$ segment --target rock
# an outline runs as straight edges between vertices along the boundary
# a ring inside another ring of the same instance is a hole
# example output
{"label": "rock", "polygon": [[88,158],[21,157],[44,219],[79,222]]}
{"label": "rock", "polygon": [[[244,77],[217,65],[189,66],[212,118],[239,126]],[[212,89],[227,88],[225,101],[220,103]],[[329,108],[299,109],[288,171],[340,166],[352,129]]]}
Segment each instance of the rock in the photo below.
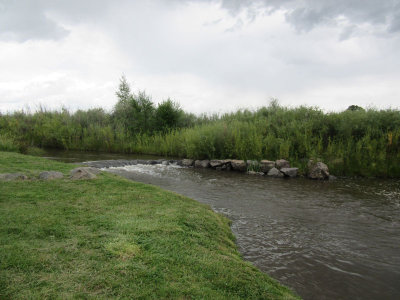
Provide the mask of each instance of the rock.
{"label": "rock", "polygon": [[93,179],[97,177],[96,174],[97,174],[101,171],[97,169],[90,167],[81,167],[71,170],[70,175],[71,173],[70,179],[74,180],[83,179]]}
{"label": "rock", "polygon": [[45,180],[60,179],[64,177],[63,173],[55,171],[43,171],[45,172],[41,172],[38,177],[41,180]]}
{"label": "rock", "polygon": [[267,176],[274,177],[284,177],[284,174],[280,172],[277,168],[273,167],[275,168],[273,168],[270,170],[269,171],[267,174]]}
{"label": "rock", "polygon": [[257,175],[262,176],[265,174],[263,172],[249,171],[248,170],[247,174],[252,175]]}
{"label": "rock", "polygon": [[287,160],[281,159],[280,160],[276,160],[275,165],[277,166],[275,167],[279,169],[286,168],[290,168],[290,164]]}
{"label": "rock", "polygon": [[292,178],[297,177],[298,172],[298,168],[283,168],[280,170],[286,177],[290,177]]}
{"label": "rock", "polygon": [[273,161],[265,160],[261,160],[259,164],[260,168],[260,171],[266,173],[268,173],[271,169],[275,167],[275,162]]}
{"label": "rock", "polygon": [[318,179],[320,180],[329,179],[329,170],[327,165],[321,162],[316,162],[312,160],[311,159],[308,163],[308,178],[313,179]]}
{"label": "rock", "polygon": [[25,174],[21,173],[3,173],[5,174],[0,174],[0,180],[6,181],[17,180],[28,180],[28,178]]}
{"label": "rock", "polygon": [[210,166],[213,168],[222,167],[222,164],[223,166],[226,162],[223,160],[211,160],[210,162]]}
{"label": "rock", "polygon": [[242,172],[246,172],[247,170],[247,165],[245,161],[241,160],[230,160],[230,164],[231,164],[233,170]]}
{"label": "rock", "polygon": [[329,175],[329,180],[336,180],[337,178],[337,177],[333,175]]}
{"label": "rock", "polygon": [[205,168],[209,168],[210,166],[210,160],[203,160],[202,163],[202,167]]}
{"label": "rock", "polygon": [[182,165],[186,167],[188,167],[193,166],[194,162],[194,160],[190,159],[183,159],[182,161]]}
{"label": "rock", "polygon": [[196,160],[195,163],[194,167],[195,166],[197,168],[208,168],[210,165],[210,161],[208,160]]}

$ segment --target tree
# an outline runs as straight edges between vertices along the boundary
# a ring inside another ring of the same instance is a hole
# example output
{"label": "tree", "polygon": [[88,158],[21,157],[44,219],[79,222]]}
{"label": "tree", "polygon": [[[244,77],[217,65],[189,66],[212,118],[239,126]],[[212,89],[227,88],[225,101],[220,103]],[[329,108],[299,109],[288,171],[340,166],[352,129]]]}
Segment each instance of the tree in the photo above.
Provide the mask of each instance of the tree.
{"label": "tree", "polygon": [[129,84],[125,76],[123,75],[120,80],[120,83],[116,94],[118,98],[118,101],[114,107],[113,113],[113,117],[114,125],[118,126],[122,126],[127,132],[133,133],[135,129],[133,125],[135,118],[135,112],[137,105],[136,101],[133,94],[131,93],[131,89]]}
{"label": "tree", "polygon": [[156,129],[159,131],[165,132],[169,130],[174,128],[179,127],[179,122],[183,113],[183,112],[178,103],[174,102],[170,99],[169,99],[159,104],[156,110],[155,116],[156,120]]}
{"label": "tree", "polygon": [[117,96],[119,100],[119,102],[124,103],[128,102],[131,97],[132,97],[131,90],[129,83],[128,83],[126,78],[125,75],[122,75],[119,86],[118,90],[116,93]]}
{"label": "tree", "polygon": [[347,111],[363,111],[365,110],[361,107],[356,105],[350,105],[347,109]]}
{"label": "tree", "polygon": [[155,109],[150,97],[144,92],[140,92],[136,95],[131,92],[131,89],[124,75],[121,77],[119,87],[116,93],[118,101],[114,108],[113,117],[115,126],[121,126],[132,135],[140,133],[149,133],[153,131],[154,127],[154,113]]}
{"label": "tree", "polygon": [[151,132],[153,130],[154,112],[155,110],[153,102],[152,102],[150,97],[145,94],[145,92],[139,92],[138,96],[136,97],[136,101],[137,105],[135,109],[136,126],[135,126],[137,131],[138,130],[142,132],[147,133]]}

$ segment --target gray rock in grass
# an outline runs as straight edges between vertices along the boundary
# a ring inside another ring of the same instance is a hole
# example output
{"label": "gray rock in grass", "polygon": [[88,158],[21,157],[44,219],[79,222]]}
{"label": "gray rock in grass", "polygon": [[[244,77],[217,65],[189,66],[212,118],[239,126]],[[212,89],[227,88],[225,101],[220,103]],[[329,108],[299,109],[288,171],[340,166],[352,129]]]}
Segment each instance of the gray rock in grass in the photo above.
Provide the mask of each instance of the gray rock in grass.
{"label": "gray rock in grass", "polygon": [[71,173],[70,179],[74,180],[87,179],[93,179],[97,177],[96,174],[100,173],[100,170],[95,168],[89,167],[81,167],[71,170],[70,175]]}
{"label": "gray rock in grass", "polygon": [[25,174],[21,173],[3,173],[5,174],[0,174],[0,180],[4,181],[21,180],[27,180],[29,179]]}
{"label": "gray rock in grass", "polygon": [[55,171],[43,171],[45,172],[41,172],[38,177],[41,180],[47,180],[60,179],[64,177],[63,173]]}

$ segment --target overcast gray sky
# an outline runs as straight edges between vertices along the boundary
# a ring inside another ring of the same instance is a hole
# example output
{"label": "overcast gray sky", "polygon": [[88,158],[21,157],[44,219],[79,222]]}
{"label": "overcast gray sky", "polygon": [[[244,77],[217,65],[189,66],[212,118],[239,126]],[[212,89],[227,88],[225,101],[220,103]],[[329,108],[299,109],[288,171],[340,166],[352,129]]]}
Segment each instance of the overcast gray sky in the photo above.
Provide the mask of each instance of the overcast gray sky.
{"label": "overcast gray sky", "polygon": [[170,98],[180,103],[184,109],[194,113],[230,111],[239,108],[255,108],[268,104],[271,98],[277,98],[281,104],[293,106],[303,105],[318,106],[327,111],[343,110],[351,104],[381,108],[400,108],[400,0],[265,0],[261,1],[167,0],[130,1],[126,0],[0,0],[0,113],[28,107],[34,110],[40,105],[50,108],[66,107],[72,110],[99,107],[111,109],[117,100],[115,94],[121,75],[125,74],[135,91],[144,90],[157,102]]}

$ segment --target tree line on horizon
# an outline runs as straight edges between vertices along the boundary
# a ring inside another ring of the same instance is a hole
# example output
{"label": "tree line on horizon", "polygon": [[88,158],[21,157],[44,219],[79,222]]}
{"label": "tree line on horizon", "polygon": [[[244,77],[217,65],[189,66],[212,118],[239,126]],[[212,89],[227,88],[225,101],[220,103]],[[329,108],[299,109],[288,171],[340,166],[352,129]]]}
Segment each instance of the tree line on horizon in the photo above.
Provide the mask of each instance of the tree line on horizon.
{"label": "tree line on horizon", "polygon": [[400,177],[400,111],[395,109],[378,110],[374,109],[364,109],[353,104],[346,111],[325,113],[318,108],[301,106],[294,108],[281,107],[276,100],[265,106],[253,111],[244,109],[220,115],[203,115],[199,116],[183,111],[177,102],[168,99],[155,106],[150,97],[143,92],[133,94],[125,77],[122,77],[116,95],[118,100],[111,113],[100,108],[81,110],[72,113],[65,109],[50,111],[42,108],[32,113],[22,111],[0,115],[0,150],[27,152],[32,147],[74,150],[150,154],[174,157],[187,157],[197,159],[274,159],[284,158],[289,160],[291,164],[305,170],[308,159],[320,159],[327,163],[332,173],[336,175],[392,177]]}

